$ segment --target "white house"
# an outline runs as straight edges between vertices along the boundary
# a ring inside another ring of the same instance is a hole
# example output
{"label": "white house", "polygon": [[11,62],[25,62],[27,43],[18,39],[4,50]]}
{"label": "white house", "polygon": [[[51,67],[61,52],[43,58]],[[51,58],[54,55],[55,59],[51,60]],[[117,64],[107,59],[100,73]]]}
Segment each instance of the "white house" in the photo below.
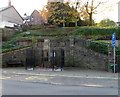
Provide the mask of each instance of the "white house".
{"label": "white house", "polygon": [[23,19],[16,9],[15,8],[15,7],[11,5],[11,1],[9,0],[8,5],[7,7],[0,8],[0,28],[4,28],[6,26],[10,27],[14,27],[15,24],[23,24]]}
{"label": "white house", "polygon": [[120,24],[120,0],[118,3],[118,21]]}

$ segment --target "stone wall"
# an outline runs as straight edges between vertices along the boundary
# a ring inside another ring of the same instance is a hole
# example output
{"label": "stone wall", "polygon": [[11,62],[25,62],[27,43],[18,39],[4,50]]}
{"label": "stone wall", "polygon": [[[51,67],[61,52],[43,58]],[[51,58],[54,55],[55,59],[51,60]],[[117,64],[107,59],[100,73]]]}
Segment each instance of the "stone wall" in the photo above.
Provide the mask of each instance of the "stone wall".
{"label": "stone wall", "polygon": [[15,33],[13,29],[5,28],[3,29],[2,30],[2,39],[3,41],[7,39],[8,38],[12,37]]}
{"label": "stone wall", "polygon": [[[60,49],[63,49],[65,53],[65,66],[71,66],[75,67],[75,66],[83,68],[96,69],[106,70],[110,69],[108,67],[108,56],[103,54],[92,51],[93,50],[86,49],[87,45],[88,47],[90,43],[90,41],[82,40],[77,40],[70,38],[72,39],[63,40],[61,39],[48,41],[51,42],[47,44],[50,44],[50,47],[48,47],[48,52],[53,52],[51,51],[56,50],[56,52],[60,52],[59,48]],[[42,42],[37,43],[37,45],[41,45],[42,43],[44,44],[43,40]],[[59,60],[60,57],[59,56],[57,60]],[[44,49],[44,45],[41,46],[41,47],[43,46]],[[48,55],[49,57],[49,54]]]}
{"label": "stone wall", "polygon": [[13,65],[20,66],[20,65],[23,66],[25,65],[26,59],[26,49],[27,49],[29,48],[25,48],[23,49],[15,50],[10,52],[4,53],[2,55],[2,67],[5,67]]}
{"label": "stone wall", "polygon": [[77,66],[82,68],[97,69],[104,70],[108,70],[108,56],[97,52],[91,50],[86,48],[88,45],[89,47],[90,41],[82,40],[71,40],[74,41],[69,43],[72,44],[68,47],[66,48],[70,50],[66,52],[69,53],[66,57],[66,58],[68,61],[66,63],[67,66],[71,65],[72,66]]}
{"label": "stone wall", "polygon": [[[88,46],[89,46],[91,41],[87,40],[78,40],[74,39],[70,38],[72,39],[68,39],[64,40],[63,39],[53,40],[47,40],[45,41],[44,39],[38,40],[38,42],[34,45],[33,50],[35,50],[35,64],[38,65],[42,65],[43,60],[44,61],[44,65],[50,65],[51,63],[50,64],[51,53],[54,51],[56,51],[56,59],[58,64],[59,64],[61,56],[60,51],[61,49],[64,50],[65,57],[64,58],[65,64],[63,65],[68,66],[70,66],[75,67],[75,66],[83,68],[96,69],[109,71],[109,65],[112,64],[109,60],[113,60],[109,58],[113,56],[109,54],[109,56],[107,55],[102,54],[91,50],[86,48]],[[27,49],[22,49],[18,51],[15,51],[8,53],[3,54],[3,65],[5,65],[11,60],[15,60],[22,61],[23,63],[23,65],[25,65],[26,59],[26,50],[30,48],[25,48]],[[111,49],[110,51],[112,51]]]}

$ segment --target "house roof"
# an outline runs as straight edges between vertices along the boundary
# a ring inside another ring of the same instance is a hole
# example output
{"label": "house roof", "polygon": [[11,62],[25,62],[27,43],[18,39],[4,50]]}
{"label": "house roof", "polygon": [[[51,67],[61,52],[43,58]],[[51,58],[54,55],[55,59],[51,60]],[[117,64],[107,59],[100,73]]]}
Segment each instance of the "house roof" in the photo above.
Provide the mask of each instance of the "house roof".
{"label": "house roof", "polygon": [[0,12],[1,12],[13,7],[18,14],[21,18],[23,21],[23,19],[16,9],[15,8],[14,6],[7,6],[9,7],[4,7],[0,8]]}
{"label": "house roof", "polygon": [[4,7],[0,8],[0,12],[10,8],[14,6],[7,6],[9,7]]}
{"label": "house roof", "polygon": [[31,17],[35,12],[40,13],[36,10],[34,10],[31,14]]}

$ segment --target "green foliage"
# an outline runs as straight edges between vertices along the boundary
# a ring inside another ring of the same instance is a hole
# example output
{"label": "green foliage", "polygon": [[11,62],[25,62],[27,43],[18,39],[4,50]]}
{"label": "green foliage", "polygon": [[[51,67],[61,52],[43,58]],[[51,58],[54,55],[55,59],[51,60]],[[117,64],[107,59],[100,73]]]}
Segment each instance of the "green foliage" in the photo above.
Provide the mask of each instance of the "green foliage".
{"label": "green foliage", "polygon": [[68,3],[58,2],[51,2],[51,3],[47,5],[47,9],[49,14],[48,18],[48,22],[52,24],[55,24],[60,25],[62,23],[70,23],[68,22],[75,23],[77,20],[78,22],[79,17],[78,19],[79,15],[79,13],[77,11],[74,7],[70,7]]}
{"label": "green foliage", "polygon": [[[105,54],[108,54],[108,45],[112,45],[111,44],[110,42],[102,41],[95,41],[91,42],[91,43],[88,48],[97,52]],[[120,47],[116,47],[116,55],[120,55]]]}
{"label": "green foliage", "polygon": [[94,51],[106,54],[108,54],[108,47],[106,47],[110,44],[108,43],[101,42],[95,41],[93,43],[92,41],[89,47],[89,49],[94,50]]}
{"label": "green foliage", "polygon": [[[71,28],[43,28],[45,29],[34,30],[30,30],[31,34],[31,36],[67,36],[65,35],[69,34],[67,30],[71,29],[72,30]],[[74,28],[73,27],[73,29],[74,29]]]}
{"label": "green foliage", "polygon": [[32,25],[22,25],[21,27],[23,32],[29,30],[31,26]]}
{"label": "green foliage", "polygon": [[115,32],[117,32],[117,28],[105,28],[91,27],[80,27],[80,28],[75,30],[70,33],[71,35],[75,36],[82,35],[87,37],[90,36],[110,36]]}
{"label": "green foliage", "polygon": [[[31,39],[33,44],[38,40],[36,39],[42,38],[55,39],[59,37],[59,38],[63,38],[65,39],[71,37],[77,37],[86,38],[86,37],[91,39],[95,39],[105,36],[111,36],[114,32],[118,33],[119,32],[117,28],[106,28],[90,27],[62,27],[62,28],[53,26],[45,27],[47,26],[43,27],[37,26],[39,27],[37,28],[37,30],[32,30],[28,31],[30,32],[30,34],[26,34],[25,32],[18,34],[14,35],[13,37],[8,40],[2,43],[4,44],[2,46],[3,52],[11,50],[20,48],[25,47],[28,45],[24,46],[20,46],[16,45],[16,41],[23,39],[27,39],[25,38],[29,39],[27,38]],[[94,46],[97,43],[92,43],[91,46],[94,50],[95,49]],[[103,53],[107,53],[107,51],[103,50],[101,50],[101,52],[104,51],[106,51]],[[117,53],[120,53],[120,50],[118,50]],[[104,49],[107,47],[103,47],[103,48]],[[102,47],[98,47],[98,48],[102,48]],[[40,27],[40,29],[38,29],[39,28]]]}
{"label": "green foliage", "polygon": [[119,41],[120,39],[120,27],[118,27],[118,31],[117,36],[119,36]]}
{"label": "green foliage", "polygon": [[120,56],[120,47],[115,47],[117,48],[116,51],[116,55]]}
{"label": "green foliage", "polygon": [[16,50],[27,47],[32,47],[32,45],[17,45],[17,46],[12,44],[10,46],[9,44],[6,48],[2,49],[2,52],[0,52],[1,53],[4,53],[10,51]]}
{"label": "green foliage", "polygon": [[15,35],[10,39],[4,42],[3,41],[2,47],[2,51],[0,53],[6,52],[12,50],[19,49],[24,47],[28,47],[32,45],[16,45],[16,41],[20,39],[26,35],[25,33],[21,33],[16,35]]}
{"label": "green foliage", "polygon": [[[85,26],[89,26],[90,24],[90,23],[89,19],[84,19],[83,21],[82,19],[82,24],[80,25]],[[94,20],[92,20],[92,26],[95,26],[96,25]]]}
{"label": "green foliage", "polygon": [[38,26],[33,26],[29,29],[34,30],[42,29]]}
{"label": "green foliage", "polygon": [[[38,27],[36,28],[37,27],[33,27],[38,30],[32,30],[28,31],[30,32],[30,34],[26,34],[25,32],[18,34],[13,35],[9,40],[3,42],[1,46],[0,47],[1,49],[2,47],[2,51],[0,51],[0,53],[1,53],[13,50],[22,48],[31,46],[33,45],[16,45],[16,41],[26,39],[31,39],[32,40],[32,44],[36,43],[37,42],[37,38],[38,40],[40,36],[40,38],[43,37],[41,38],[46,37],[51,38],[52,36],[53,39],[58,37],[62,37],[62,38],[68,35],[71,30],[76,29],[74,28],[54,28],[56,27],[52,28],[51,27],[53,27],[54,26],[50,26],[50,28],[44,27],[45,28],[41,28],[40,26],[36,26]],[[39,28],[39,27],[40,27],[40,30]]]}
{"label": "green foliage", "polygon": [[116,25],[117,24],[113,21],[109,19],[103,19],[105,20],[101,20],[99,24],[98,22],[98,26],[101,27],[115,27]]}

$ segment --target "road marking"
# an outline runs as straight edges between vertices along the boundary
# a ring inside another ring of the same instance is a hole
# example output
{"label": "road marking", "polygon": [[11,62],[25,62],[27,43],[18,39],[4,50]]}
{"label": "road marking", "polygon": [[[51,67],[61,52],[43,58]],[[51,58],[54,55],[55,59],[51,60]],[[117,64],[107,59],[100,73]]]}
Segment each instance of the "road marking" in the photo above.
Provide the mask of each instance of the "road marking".
{"label": "road marking", "polygon": [[53,76],[57,76],[68,77],[81,78],[90,78],[103,79],[118,79],[118,78],[106,77],[92,77],[80,76],[73,76],[61,75],[56,75],[44,74],[38,74],[36,75],[40,75]]}
{"label": "road marking", "polygon": [[32,76],[24,79],[29,80],[40,80],[47,81],[51,78],[53,77],[48,78],[44,77]]}
{"label": "road marking", "polygon": [[15,74],[21,74],[32,75],[36,75],[49,76],[54,76],[67,77],[80,78],[89,78],[102,79],[120,79],[120,78],[114,77],[101,77],[89,76],[90,77],[86,76],[73,76],[65,75],[61,75],[53,74],[55,75],[51,74],[39,74],[27,73],[18,73],[12,72]]}
{"label": "road marking", "polygon": [[60,85],[65,84],[63,83],[50,83],[48,84]]}
{"label": "road marking", "polygon": [[5,79],[10,79],[12,77],[0,76],[0,80]]}
{"label": "road marking", "polygon": [[32,73],[17,73],[13,72],[14,74],[18,74],[23,75],[21,74],[31,75],[35,75]]}
{"label": "road marking", "polygon": [[88,84],[83,84],[82,86],[94,87],[105,87],[107,86],[99,85],[94,85],[90,84],[92,85]]}

